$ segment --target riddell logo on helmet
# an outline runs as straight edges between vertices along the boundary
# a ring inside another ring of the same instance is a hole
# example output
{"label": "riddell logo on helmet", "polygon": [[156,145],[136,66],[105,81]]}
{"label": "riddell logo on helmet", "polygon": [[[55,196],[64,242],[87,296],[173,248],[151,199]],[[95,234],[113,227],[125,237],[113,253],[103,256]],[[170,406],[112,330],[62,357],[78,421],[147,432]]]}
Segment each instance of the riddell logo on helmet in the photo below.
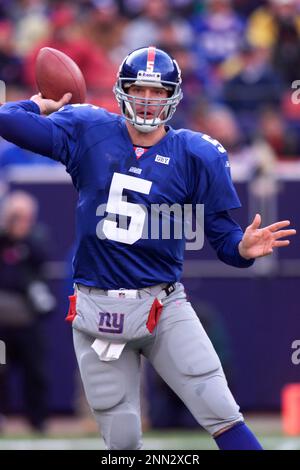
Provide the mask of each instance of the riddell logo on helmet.
{"label": "riddell logo on helmet", "polygon": [[154,81],[152,80],[159,81],[161,80],[161,73],[157,72],[142,71],[142,70],[138,72],[137,78],[140,79],[145,80],[149,80]]}

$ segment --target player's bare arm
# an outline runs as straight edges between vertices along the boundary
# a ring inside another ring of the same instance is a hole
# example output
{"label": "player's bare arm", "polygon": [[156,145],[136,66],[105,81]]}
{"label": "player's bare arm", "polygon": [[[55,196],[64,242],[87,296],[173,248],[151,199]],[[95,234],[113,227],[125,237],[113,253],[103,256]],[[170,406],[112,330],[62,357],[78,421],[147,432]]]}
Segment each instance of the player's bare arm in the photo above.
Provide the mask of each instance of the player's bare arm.
{"label": "player's bare arm", "polygon": [[256,258],[266,256],[272,254],[274,248],[284,247],[289,245],[291,241],[284,239],[296,234],[296,229],[284,229],[290,225],[290,220],[279,221],[263,228],[260,228],[261,222],[261,215],[256,214],[251,224],[247,228],[239,245],[239,252],[242,257],[246,259]]}

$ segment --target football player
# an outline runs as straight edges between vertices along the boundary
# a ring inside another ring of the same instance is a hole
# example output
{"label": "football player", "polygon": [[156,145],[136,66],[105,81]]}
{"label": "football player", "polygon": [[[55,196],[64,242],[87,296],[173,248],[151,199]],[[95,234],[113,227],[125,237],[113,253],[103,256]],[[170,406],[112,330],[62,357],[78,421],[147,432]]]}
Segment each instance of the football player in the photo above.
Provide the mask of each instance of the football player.
{"label": "football player", "polygon": [[[142,445],[139,390],[141,354],[148,358],[160,375],[183,401],[200,424],[212,435],[220,449],[261,449],[261,445],[245,423],[238,406],[229,389],[218,357],[197,316],[187,299],[180,280],[185,246],[185,237],[176,237],[172,231],[169,237],[145,235],[147,227],[152,225],[153,207],[191,204],[195,208],[199,204],[204,204],[204,229],[207,238],[223,262],[241,268],[250,267],[256,258],[271,254],[274,248],[288,245],[286,238],[295,234],[295,230],[288,229],[289,221],[281,221],[260,229],[261,218],[258,213],[244,233],[228,212],[241,205],[231,180],[227,153],[221,144],[209,136],[183,129],[174,131],[168,124],[182,98],[180,69],[176,61],[163,51],[153,47],[144,47],[130,53],[121,64],[114,90],[122,114],[116,115],[91,105],[67,105],[71,94],[66,94],[58,103],[35,94],[30,100],[4,104],[0,110],[0,135],[20,146],[64,163],[78,193],[76,251],[73,264],[75,289],[68,317],[73,323],[75,350],[87,399],[97,421],[108,449],[140,449]],[[169,218],[175,223],[176,216],[170,211]]]}

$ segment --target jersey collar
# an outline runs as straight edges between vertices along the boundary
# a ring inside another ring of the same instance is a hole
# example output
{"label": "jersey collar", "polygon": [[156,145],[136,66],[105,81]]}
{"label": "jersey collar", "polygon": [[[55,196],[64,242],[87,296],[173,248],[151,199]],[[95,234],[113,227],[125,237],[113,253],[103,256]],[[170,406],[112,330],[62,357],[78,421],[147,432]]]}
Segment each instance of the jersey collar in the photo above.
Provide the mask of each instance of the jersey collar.
{"label": "jersey collar", "polygon": [[[164,137],[158,142],[149,148],[139,159],[140,160],[147,156],[157,153],[159,147],[163,145],[168,141],[171,139],[174,134],[174,131],[172,127],[168,125],[165,126],[168,130]],[[126,121],[122,116],[121,118],[121,127],[123,136],[127,144],[129,145],[130,149],[130,153],[134,155],[136,159],[133,147],[134,143],[132,142],[126,126]]]}

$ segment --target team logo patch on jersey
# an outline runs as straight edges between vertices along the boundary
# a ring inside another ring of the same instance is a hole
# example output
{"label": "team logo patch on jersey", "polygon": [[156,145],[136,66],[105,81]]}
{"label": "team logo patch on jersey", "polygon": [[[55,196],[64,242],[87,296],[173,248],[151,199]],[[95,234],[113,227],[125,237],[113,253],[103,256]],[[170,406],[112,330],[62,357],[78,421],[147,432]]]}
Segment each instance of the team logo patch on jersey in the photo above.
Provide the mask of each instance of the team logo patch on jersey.
{"label": "team logo patch on jersey", "polygon": [[169,157],[165,157],[158,154],[157,154],[155,158],[155,161],[159,163],[166,164],[164,165],[169,165],[170,158]]}
{"label": "team logo patch on jersey", "polygon": [[103,332],[120,334],[123,332],[124,322],[124,317],[125,315],[121,313],[100,312],[99,315],[100,316],[99,323],[99,331]]}
{"label": "team logo patch on jersey", "polygon": [[141,174],[142,170],[141,168],[133,167],[133,166],[127,171],[137,174]]}

